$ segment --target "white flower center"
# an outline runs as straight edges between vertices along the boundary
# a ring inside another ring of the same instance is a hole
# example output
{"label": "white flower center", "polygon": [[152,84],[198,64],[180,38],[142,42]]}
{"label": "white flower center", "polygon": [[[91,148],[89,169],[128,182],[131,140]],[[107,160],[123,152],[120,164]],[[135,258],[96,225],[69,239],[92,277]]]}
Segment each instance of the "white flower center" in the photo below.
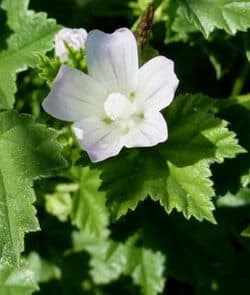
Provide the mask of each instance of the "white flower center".
{"label": "white flower center", "polygon": [[107,117],[103,119],[103,122],[107,124],[115,123],[114,127],[115,126],[119,128],[123,134],[127,134],[129,132],[144,120],[144,113],[133,100],[134,97],[130,97],[130,99],[126,96],[118,92],[112,92],[107,98],[104,103],[104,109]]}
{"label": "white flower center", "polygon": [[128,104],[130,103],[127,97],[124,95],[123,94],[114,92],[109,95],[104,104],[104,109],[106,113],[106,114],[110,119],[115,120],[119,118],[124,112]]}

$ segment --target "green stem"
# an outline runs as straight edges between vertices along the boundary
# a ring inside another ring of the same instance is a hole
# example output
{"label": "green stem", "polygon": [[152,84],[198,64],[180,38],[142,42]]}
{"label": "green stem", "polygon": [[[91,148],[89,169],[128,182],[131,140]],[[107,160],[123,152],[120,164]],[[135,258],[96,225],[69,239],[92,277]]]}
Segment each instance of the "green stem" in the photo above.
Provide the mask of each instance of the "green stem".
{"label": "green stem", "polygon": [[245,62],[240,73],[239,77],[235,79],[232,89],[231,93],[231,97],[236,97],[240,95],[245,84],[248,76],[249,70],[249,63],[247,62]]}

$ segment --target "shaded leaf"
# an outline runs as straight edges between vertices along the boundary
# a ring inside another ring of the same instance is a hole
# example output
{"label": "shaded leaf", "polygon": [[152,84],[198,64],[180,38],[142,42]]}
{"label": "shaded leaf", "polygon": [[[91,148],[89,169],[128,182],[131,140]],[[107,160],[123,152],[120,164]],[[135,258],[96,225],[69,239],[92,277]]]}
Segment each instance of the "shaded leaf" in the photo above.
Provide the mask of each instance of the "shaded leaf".
{"label": "shaded leaf", "polygon": [[92,239],[82,232],[75,232],[73,235],[74,247],[76,251],[86,250],[91,256],[90,264],[91,268],[91,275],[94,281],[98,284],[107,284],[117,279],[122,275],[130,276],[135,284],[141,287],[142,294],[149,295],[155,295],[162,291],[164,286],[165,281],[163,275],[165,259],[162,253],[139,247],[135,245],[137,238],[133,236],[128,239],[125,243],[116,242],[110,239],[104,240],[100,240]]}

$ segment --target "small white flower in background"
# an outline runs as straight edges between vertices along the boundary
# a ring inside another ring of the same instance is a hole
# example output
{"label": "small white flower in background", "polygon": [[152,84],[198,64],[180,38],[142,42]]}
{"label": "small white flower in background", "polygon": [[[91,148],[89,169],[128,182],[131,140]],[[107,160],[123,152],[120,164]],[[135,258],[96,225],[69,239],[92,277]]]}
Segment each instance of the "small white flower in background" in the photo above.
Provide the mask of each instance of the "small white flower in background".
{"label": "small white flower in background", "polygon": [[89,75],[70,67],[62,65],[49,94],[43,103],[44,110],[56,118],[67,121],[74,121],[73,129],[82,148],[86,150],[93,162],[98,162],[118,154],[123,147],[144,147],[153,146],[166,140],[168,136],[167,125],[160,111],[171,103],[179,81],[174,72],[174,66],[172,61],[162,56],[155,57],[147,62],[139,70],[138,61],[137,45],[133,32],[123,27],[111,34],[107,34],[98,30],[91,31],[88,35],[86,43],[86,56]]}
{"label": "small white flower in background", "polygon": [[68,45],[72,47],[77,51],[85,47],[85,43],[87,38],[87,31],[84,29],[76,29],[64,28],[57,33],[55,37],[55,55],[59,57],[62,62],[68,61],[67,49],[65,46],[64,42],[65,40],[68,44]]}

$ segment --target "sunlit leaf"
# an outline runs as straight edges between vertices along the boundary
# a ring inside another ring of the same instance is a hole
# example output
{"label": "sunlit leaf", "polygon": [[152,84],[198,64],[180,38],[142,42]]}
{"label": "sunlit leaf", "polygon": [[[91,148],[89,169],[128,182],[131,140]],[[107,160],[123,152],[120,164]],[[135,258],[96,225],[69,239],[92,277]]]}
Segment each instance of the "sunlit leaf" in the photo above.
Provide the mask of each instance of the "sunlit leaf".
{"label": "sunlit leaf", "polygon": [[38,54],[43,54],[47,51],[53,48],[54,34],[61,28],[56,24],[55,20],[47,19],[46,13],[36,13],[27,9],[29,1],[25,0],[16,1],[14,0],[5,0],[2,5],[7,12],[8,22],[9,26],[13,30],[13,34],[8,38],[8,48],[5,50],[0,52],[0,107],[5,109],[12,108],[15,100],[14,95],[16,91],[16,74],[27,69],[29,67],[34,67],[38,62]]}
{"label": "sunlit leaf", "polygon": [[234,34],[238,31],[246,31],[250,26],[250,21],[249,17],[250,9],[250,2],[247,0],[237,0],[239,1],[230,0],[179,0],[180,5],[184,7],[186,12],[187,18],[192,22],[202,31],[206,38],[208,38],[210,33],[216,28],[220,29],[224,29],[228,34]]}
{"label": "sunlit leaf", "polygon": [[20,255],[24,248],[24,243],[23,239],[25,233],[39,230],[39,225],[35,215],[36,211],[32,204],[35,200],[34,191],[32,187],[34,178],[50,174],[53,169],[60,168],[65,166],[65,162],[60,154],[61,148],[55,140],[56,134],[53,130],[48,130],[45,126],[35,123],[31,116],[23,115],[17,115],[15,111],[0,112],[0,151],[1,155],[0,162],[0,214],[1,218],[0,229],[0,251],[1,261],[6,261],[15,265],[19,265]]}

